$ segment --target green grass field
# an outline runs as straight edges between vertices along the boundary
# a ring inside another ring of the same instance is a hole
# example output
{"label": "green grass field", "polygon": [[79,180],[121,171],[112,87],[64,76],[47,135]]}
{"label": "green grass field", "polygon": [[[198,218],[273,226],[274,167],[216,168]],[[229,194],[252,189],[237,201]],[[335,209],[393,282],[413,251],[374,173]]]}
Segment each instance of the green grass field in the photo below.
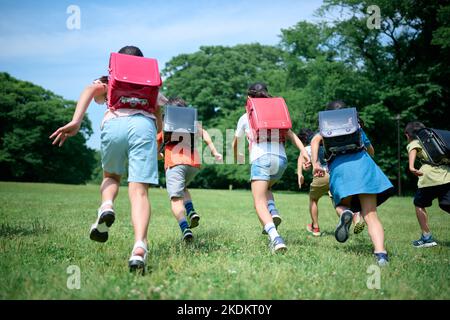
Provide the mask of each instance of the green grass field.
{"label": "green grass field", "polygon": [[[117,219],[111,230],[110,239],[104,244],[92,242],[88,235],[90,225],[94,222],[99,201],[98,187],[43,184],[0,183],[0,299],[258,299],[450,299],[450,216],[439,209],[436,203],[430,210],[430,225],[440,245],[430,249],[416,249],[411,246],[411,241],[420,235],[411,198],[393,198],[379,208],[379,214],[386,230],[386,242],[391,258],[390,266],[381,270],[381,286],[379,290],[367,288],[368,268],[375,262],[372,256],[372,246],[366,231],[359,235],[352,235],[345,244],[337,243],[333,234],[337,219],[329,200],[324,198],[320,204],[321,229],[327,233],[319,238],[310,237],[304,227],[309,222],[308,199],[305,194],[279,193],[275,195],[280,212],[284,219],[279,229],[289,248],[285,255],[272,255],[269,250],[267,237],[261,234],[261,227],[252,206],[251,192],[245,191],[192,190],[195,206],[201,217],[200,226],[193,230],[197,239],[191,246],[181,243],[179,228],[169,209],[169,203],[165,190],[151,189],[150,195],[153,211],[149,232],[150,249],[148,262],[149,270],[145,277],[128,273],[127,262],[133,243],[133,236],[126,188],[121,189],[116,205]],[[67,268],[72,265],[80,267],[81,289],[67,289]]]}

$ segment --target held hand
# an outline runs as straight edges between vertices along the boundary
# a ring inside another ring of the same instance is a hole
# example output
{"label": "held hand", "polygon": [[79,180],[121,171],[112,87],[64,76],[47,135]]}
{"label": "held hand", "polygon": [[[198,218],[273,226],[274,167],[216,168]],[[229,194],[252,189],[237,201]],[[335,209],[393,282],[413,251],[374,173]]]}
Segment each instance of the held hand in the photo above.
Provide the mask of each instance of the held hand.
{"label": "held hand", "polygon": [[304,155],[302,155],[303,159],[303,166],[304,170],[308,170],[311,166],[311,161],[309,157],[310,156]]}
{"label": "held hand", "polygon": [[323,177],[325,175],[326,171],[318,164],[314,164],[313,167],[313,173],[314,177]]}
{"label": "held hand", "polygon": [[414,168],[411,168],[410,170],[415,176],[420,177],[418,176],[423,176],[423,173],[420,171]]}
{"label": "held hand", "polygon": [[304,177],[303,175],[299,175],[298,177],[298,181],[299,189],[301,189],[301,188],[304,183]]}
{"label": "held hand", "polygon": [[214,154],[215,160],[219,162],[221,162],[223,159],[223,155],[217,152],[217,153]]}
{"label": "held hand", "polygon": [[49,138],[50,139],[54,139],[52,143],[54,145],[58,144],[59,141],[59,147],[61,147],[67,138],[76,135],[80,129],[81,123],[74,121],[72,121],[70,122],[64,126],[57,129]]}

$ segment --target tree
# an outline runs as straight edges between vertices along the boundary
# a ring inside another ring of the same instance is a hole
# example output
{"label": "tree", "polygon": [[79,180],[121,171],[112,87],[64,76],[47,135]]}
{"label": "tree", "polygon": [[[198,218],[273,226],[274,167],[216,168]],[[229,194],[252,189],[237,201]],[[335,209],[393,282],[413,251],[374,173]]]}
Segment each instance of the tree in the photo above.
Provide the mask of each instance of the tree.
{"label": "tree", "polygon": [[48,136],[57,128],[68,121],[73,114],[75,102],[66,100],[42,88],[31,83],[18,80],[5,73],[0,73],[0,120],[0,179],[4,180],[71,183],[84,183],[90,179],[95,162],[94,151],[86,147],[86,139],[92,134],[91,123],[87,118],[82,122],[81,133],[67,141],[65,147],[59,148],[52,146]]}

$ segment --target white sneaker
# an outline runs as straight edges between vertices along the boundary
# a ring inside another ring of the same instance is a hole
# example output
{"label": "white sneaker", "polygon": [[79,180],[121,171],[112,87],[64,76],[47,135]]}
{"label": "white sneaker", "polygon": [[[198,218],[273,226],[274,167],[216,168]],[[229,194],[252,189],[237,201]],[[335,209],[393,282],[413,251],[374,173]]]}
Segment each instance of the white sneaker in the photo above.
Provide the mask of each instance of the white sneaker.
{"label": "white sneaker", "polygon": [[[137,241],[134,245],[128,264],[129,266],[130,272],[134,272],[141,271],[142,274],[146,273],[145,272],[146,261],[147,255],[148,250],[146,244],[142,241]],[[138,255],[134,253],[137,248],[140,248],[144,250],[144,256]]]}

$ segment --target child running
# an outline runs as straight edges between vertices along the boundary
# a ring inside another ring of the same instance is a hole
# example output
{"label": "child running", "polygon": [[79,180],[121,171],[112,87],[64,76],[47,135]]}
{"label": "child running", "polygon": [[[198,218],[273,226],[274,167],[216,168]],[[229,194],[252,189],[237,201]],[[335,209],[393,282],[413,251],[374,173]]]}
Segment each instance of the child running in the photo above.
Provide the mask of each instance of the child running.
{"label": "child running", "polygon": [[[195,138],[194,141],[194,146],[191,146],[192,141],[176,143],[167,143],[164,147],[164,165],[166,172],[166,188],[170,198],[172,212],[179,225],[182,235],[182,239],[190,242],[193,238],[192,228],[198,227],[200,218],[199,214],[195,211],[190,192],[187,187],[199,171],[201,166],[201,161],[200,156],[195,145]],[[209,134],[198,124],[198,136],[204,140],[213,155],[217,161],[221,161],[223,157],[216,149]],[[183,99],[176,97],[168,100],[167,105],[183,107],[187,107],[186,103]],[[164,135],[162,131],[158,133],[157,141],[159,145],[163,145]]]}
{"label": "child running", "polygon": [[[238,154],[238,139],[246,136],[248,140],[249,144],[251,168],[251,186],[256,212],[263,227],[263,232],[268,234],[270,241],[270,246],[272,253],[281,252],[285,251],[287,247],[284,241],[277,231],[277,228],[282,220],[280,215],[276,207],[273,194],[271,190],[272,186],[281,178],[287,166],[287,160],[284,143],[272,141],[257,142],[250,128],[247,112],[239,118],[233,142],[233,146],[235,158],[239,157],[242,158],[243,154]],[[264,83],[255,83],[250,86],[248,90],[248,97],[253,98],[270,98],[267,87]],[[300,150],[306,166],[310,166],[310,160],[302,143],[290,129],[286,137]]]}
{"label": "child running", "polygon": [[[149,186],[158,184],[157,152],[156,137],[157,129],[156,122],[161,122],[159,113],[152,114],[143,110],[122,108],[117,110],[108,109],[105,113],[101,127],[101,157],[103,172],[103,179],[100,189],[102,202],[98,210],[96,222],[91,226],[90,237],[93,241],[104,242],[108,240],[109,229],[115,220],[115,214],[113,203],[118,194],[121,177],[127,171],[126,162],[128,159],[128,192],[131,205],[131,216],[134,229],[134,244],[128,264],[131,271],[140,270],[144,273],[147,254],[147,234],[151,211],[148,195]],[[106,102],[108,77],[102,77],[84,89],[78,101],[72,120],[64,126],[57,129],[50,137],[54,145],[58,143],[61,147],[66,139],[77,134],[84,116],[92,100],[101,103]],[[118,53],[143,57],[141,50],[133,46],[125,46]],[[158,98],[158,105],[164,105],[164,98],[161,94]]]}
{"label": "child running", "polygon": [[[417,138],[417,132],[421,129],[426,127],[423,123],[415,121],[407,124],[405,130],[405,134],[408,141],[407,147],[409,158],[409,169],[411,173],[418,177],[418,188],[415,194],[414,201],[416,214],[422,233],[420,239],[413,241],[412,245],[417,248],[428,247],[432,247],[438,245],[434,239],[428,224],[428,216],[426,208],[431,206],[434,199],[438,199],[440,208],[450,214],[450,167],[446,165],[435,166],[428,163],[430,159],[428,157],[422,146]],[[422,162],[418,171],[415,167],[415,164],[416,158]]]}
{"label": "child running", "polygon": [[[335,204],[336,211],[340,217],[335,233],[336,240],[343,243],[348,239],[349,233],[349,229],[353,219],[354,212],[361,211],[368,228],[368,232],[374,246],[374,255],[379,266],[384,266],[388,264],[389,260],[388,256],[384,243],[384,232],[383,227],[377,215],[377,207],[389,198],[393,192],[393,186],[389,180],[373,160],[369,154],[373,154],[373,148],[369,140],[361,128],[361,137],[365,148],[360,151],[350,153],[334,155],[328,162],[328,166],[330,174],[330,188]],[[311,142],[313,171],[315,176],[323,177],[326,172],[321,165],[318,159],[319,150],[319,146],[323,138],[321,135],[316,135]],[[345,108],[345,102],[337,100],[332,102],[328,105],[327,110],[336,110]]]}
{"label": "child running", "polygon": [[[333,204],[332,194],[329,189],[329,176],[327,162],[325,158],[325,151],[323,145],[320,145],[318,152],[318,159],[321,166],[325,171],[324,177],[317,176],[313,176],[312,183],[310,184],[309,199],[309,208],[311,219],[311,223],[306,225],[306,230],[314,236],[319,237],[321,233],[319,225],[318,210],[318,203],[321,197],[326,195],[329,196]],[[317,134],[310,129],[301,129],[298,134],[299,138],[306,147],[305,147],[311,159],[311,145],[310,145],[312,138]],[[354,226],[353,233],[358,234],[364,230],[365,224],[359,212],[355,212],[353,219]],[[303,172],[304,168],[302,157],[299,157],[297,170],[299,187],[300,189],[304,182]]]}

